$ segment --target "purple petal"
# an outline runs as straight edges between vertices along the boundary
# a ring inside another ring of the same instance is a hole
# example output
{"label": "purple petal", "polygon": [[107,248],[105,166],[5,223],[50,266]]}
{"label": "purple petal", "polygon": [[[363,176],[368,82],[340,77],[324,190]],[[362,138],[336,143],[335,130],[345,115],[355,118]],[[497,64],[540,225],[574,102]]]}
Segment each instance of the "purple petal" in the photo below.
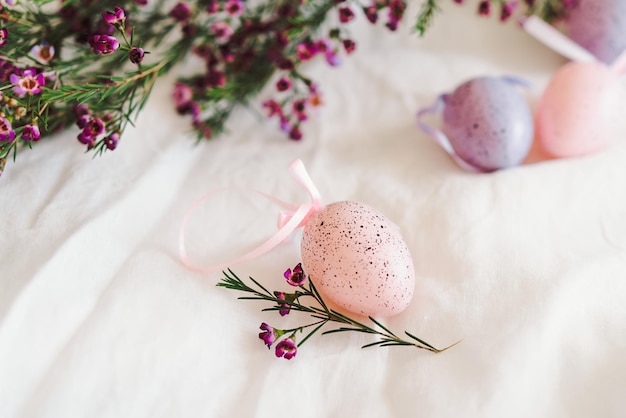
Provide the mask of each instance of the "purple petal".
{"label": "purple petal", "polygon": [[27,92],[23,88],[18,86],[14,86],[13,89],[14,92],[19,96],[24,96]]}

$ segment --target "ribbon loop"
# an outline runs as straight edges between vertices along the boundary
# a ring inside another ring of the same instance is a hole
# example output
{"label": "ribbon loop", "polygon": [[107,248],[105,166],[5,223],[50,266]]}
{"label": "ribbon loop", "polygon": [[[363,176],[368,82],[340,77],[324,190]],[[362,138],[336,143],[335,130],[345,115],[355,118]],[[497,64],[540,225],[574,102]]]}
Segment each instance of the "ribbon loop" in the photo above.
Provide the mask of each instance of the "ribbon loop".
{"label": "ribbon loop", "polygon": [[237,189],[228,188],[220,189],[206,194],[195,201],[187,211],[182,220],[179,235],[179,253],[183,264],[188,268],[194,271],[208,273],[222,270],[232,265],[259,257],[277,246],[299,227],[303,227],[313,215],[324,207],[321,201],[320,193],[308,174],[302,161],[298,159],[289,164],[289,172],[292,178],[308,192],[311,201],[296,205],[287,203],[275,197],[253,189],[238,189],[256,193],[266,198],[284,209],[279,212],[278,219],[278,230],[267,240],[247,253],[227,262],[203,267],[196,266],[190,259],[187,253],[185,243],[185,228],[192,214],[202,202],[208,199],[226,191]]}
{"label": "ribbon loop", "polygon": [[447,95],[444,94],[439,96],[431,106],[419,110],[416,117],[418,127],[426,134],[434,140],[439,146],[445,150],[457,165],[466,170],[472,172],[484,172],[481,169],[464,161],[455,151],[445,133],[439,129],[434,128],[422,121],[422,117],[431,114],[438,114],[442,113],[445,106],[445,102]]}

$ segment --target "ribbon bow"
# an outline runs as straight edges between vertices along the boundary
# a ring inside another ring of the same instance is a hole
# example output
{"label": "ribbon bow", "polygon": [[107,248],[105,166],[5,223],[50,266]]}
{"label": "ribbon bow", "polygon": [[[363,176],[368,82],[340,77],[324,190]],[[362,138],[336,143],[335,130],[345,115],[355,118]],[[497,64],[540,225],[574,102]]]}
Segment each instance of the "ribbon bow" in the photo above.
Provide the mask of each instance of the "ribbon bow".
{"label": "ribbon bow", "polygon": [[292,178],[306,190],[310,197],[310,201],[297,205],[290,204],[275,197],[253,189],[241,189],[256,193],[266,198],[284,209],[279,212],[277,225],[278,229],[269,239],[247,253],[227,262],[203,267],[196,266],[190,259],[187,253],[185,243],[185,227],[195,209],[206,200],[220,193],[231,189],[221,189],[206,194],[195,201],[187,211],[182,221],[179,233],[179,252],[182,262],[187,268],[199,272],[207,273],[222,270],[234,264],[256,258],[266,253],[278,245],[299,227],[303,227],[313,215],[324,207],[321,201],[320,193],[308,174],[303,163],[299,158],[289,165],[288,171]]}

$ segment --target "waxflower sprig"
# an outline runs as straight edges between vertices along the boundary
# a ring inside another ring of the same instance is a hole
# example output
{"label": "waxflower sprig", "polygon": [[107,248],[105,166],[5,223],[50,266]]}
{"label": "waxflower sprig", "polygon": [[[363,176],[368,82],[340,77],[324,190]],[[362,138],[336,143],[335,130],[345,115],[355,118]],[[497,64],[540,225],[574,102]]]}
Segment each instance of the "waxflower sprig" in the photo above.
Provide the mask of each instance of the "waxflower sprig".
{"label": "waxflower sprig", "polygon": [[[376,341],[364,345],[360,348],[396,346],[408,346],[436,353],[443,352],[457,343],[443,349],[438,349],[407,331],[403,332],[406,337],[397,335],[379,321],[372,317],[368,317],[371,324],[366,324],[347,315],[330,308],[316,288],[312,281],[307,276],[299,262],[293,269],[287,269],[284,274],[284,278],[289,285],[296,289],[292,292],[275,291],[271,292],[255,279],[250,277],[251,285],[246,283],[231,270],[223,272],[224,276],[217,286],[249,294],[238,298],[244,300],[260,300],[271,304],[261,311],[277,311],[282,317],[293,311],[309,314],[310,322],[294,328],[282,329],[275,327],[263,322],[260,327],[259,337],[269,349],[274,346],[275,355],[289,360],[295,357],[300,347],[325,326],[333,324],[341,326],[320,332],[322,335],[347,332],[356,332],[370,334],[377,337]],[[304,335],[299,341],[298,334]]]}

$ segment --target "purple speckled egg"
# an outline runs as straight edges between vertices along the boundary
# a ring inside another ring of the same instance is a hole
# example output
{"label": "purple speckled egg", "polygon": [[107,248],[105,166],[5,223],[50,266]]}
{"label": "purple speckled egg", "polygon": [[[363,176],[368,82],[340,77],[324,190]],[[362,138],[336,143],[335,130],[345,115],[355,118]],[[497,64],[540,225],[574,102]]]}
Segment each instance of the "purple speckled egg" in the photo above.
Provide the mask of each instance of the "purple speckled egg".
{"label": "purple speckled egg", "polygon": [[413,296],[415,280],[414,268],[410,253],[398,227],[376,210],[362,203],[343,201],[330,204],[313,216],[304,228],[301,246],[303,267],[319,291],[337,305],[350,312],[362,315],[377,316],[390,316],[403,311],[409,304]]}
{"label": "purple speckled egg", "polygon": [[626,47],[626,0],[579,0],[578,4],[570,10],[566,22],[566,31],[569,37],[594,55],[600,60],[608,64],[612,63]]}
{"label": "purple speckled egg", "polygon": [[492,171],[522,164],[529,151],[532,143],[534,131],[532,114],[525,99],[512,83],[502,78],[482,77],[470,80],[462,84],[451,93],[445,96],[445,105],[443,113],[443,130],[456,154],[466,162],[484,171]]}

